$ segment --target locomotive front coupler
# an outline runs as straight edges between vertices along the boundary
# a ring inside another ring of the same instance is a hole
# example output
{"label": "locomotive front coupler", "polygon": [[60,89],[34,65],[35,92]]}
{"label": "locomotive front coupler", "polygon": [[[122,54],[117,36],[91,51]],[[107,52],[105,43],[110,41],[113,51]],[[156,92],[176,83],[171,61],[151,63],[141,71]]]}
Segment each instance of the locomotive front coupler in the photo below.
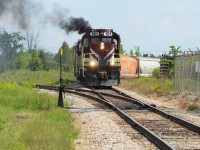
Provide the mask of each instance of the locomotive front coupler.
{"label": "locomotive front coupler", "polygon": [[101,80],[107,81],[108,80],[108,76],[106,71],[98,71],[97,74],[98,79]]}

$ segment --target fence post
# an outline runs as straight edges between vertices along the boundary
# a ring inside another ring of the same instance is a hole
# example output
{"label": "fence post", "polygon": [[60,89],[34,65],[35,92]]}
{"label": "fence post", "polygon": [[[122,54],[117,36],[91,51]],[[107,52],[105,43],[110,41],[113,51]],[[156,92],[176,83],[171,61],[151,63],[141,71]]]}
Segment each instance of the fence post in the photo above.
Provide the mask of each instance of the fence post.
{"label": "fence post", "polygon": [[176,66],[177,67],[176,63],[177,65],[176,60],[177,62],[176,57],[174,57],[174,93],[177,89],[176,88],[176,75],[177,77],[176,68],[177,70]]}
{"label": "fence post", "polygon": [[200,65],[199,60],[198,62],[198,72],[197,79],[196,92],[196,96],[198,93],[198,87],[199,77]]}
{"label": "fence post", "polygon": [[191,50],[192,55],[191,60],[190,70],[190,74],[189,87],[189,92],[190,94],[190,89],[192,77],[192,71],[193,59],[193,52]]}
{"label": "fence post", "polygon": [[182,86],[181,90],[183,93],[183,89],[184,85],[183,86],[184,78],[184,55],[183,53],[182,62]]}

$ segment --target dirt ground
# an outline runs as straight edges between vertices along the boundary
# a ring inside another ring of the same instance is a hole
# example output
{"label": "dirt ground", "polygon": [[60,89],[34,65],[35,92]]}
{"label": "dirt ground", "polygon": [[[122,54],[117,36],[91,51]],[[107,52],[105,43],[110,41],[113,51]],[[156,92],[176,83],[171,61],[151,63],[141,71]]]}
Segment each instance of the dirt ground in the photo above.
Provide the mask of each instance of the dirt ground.
{"label": "dirt ground", "polygon": [[157,105],[171,108],[179,110],[187,110],[190,105],[195,104],[199,106],[199,108],[196,110],[194,111],[198,111],[200,112],[200,96],[197,96],[186,93],[173,93],[166,95],[162,93],[161,93],[143,94],[143,91],[137,91],[132,89],[128,86],[124,85],[119,85],[118,88],[119,88],[130,91],[135,92],[135,94],[147,99],[150,99],[149,102],[151,101],[153,103]]}

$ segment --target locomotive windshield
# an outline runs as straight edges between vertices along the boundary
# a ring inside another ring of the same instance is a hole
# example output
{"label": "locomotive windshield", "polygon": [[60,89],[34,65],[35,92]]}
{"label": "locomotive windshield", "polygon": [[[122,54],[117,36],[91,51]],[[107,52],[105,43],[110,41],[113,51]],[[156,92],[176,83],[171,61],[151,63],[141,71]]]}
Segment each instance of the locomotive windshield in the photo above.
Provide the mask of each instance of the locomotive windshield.
{"label": "locomotive windshield", "polygon": [[111,43],[111,38],[102,38],[102,42],[109,43]]}
{"label": "locomotive windshield", "polygon": [[91,38],[91,44],[95,44],[96,43],[101,42],[101,39],[99,38]]}
{"label": "locomotive windshield", "polygon": [[91,38],[91,44],[94,44],[100,42],[111,43],[111,38],[98,38],[94,37],[96,38]]}

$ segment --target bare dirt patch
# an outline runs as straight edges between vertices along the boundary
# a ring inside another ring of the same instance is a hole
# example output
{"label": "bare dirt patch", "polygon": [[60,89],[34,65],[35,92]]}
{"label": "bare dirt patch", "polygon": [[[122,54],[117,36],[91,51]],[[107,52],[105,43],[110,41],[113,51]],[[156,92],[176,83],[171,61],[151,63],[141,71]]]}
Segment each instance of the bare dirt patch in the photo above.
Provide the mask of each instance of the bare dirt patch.
{"label": "bare dirt patch", "polygon": [[187,109],[190,105],[194,104],[194,103],[200,107],[200,96],[196,96],[186,93],[173,93],[169,94],[163,93],[151,93],[149,94],[145,89],[143,90],[137,90],[125,85],[119,85],[118,87],[123,89],[126,90],[130,91],[135,92],[135,95],[150,99],[148,102],[156,103],[158,105],[167,107],[180,110],[187,110]]}

